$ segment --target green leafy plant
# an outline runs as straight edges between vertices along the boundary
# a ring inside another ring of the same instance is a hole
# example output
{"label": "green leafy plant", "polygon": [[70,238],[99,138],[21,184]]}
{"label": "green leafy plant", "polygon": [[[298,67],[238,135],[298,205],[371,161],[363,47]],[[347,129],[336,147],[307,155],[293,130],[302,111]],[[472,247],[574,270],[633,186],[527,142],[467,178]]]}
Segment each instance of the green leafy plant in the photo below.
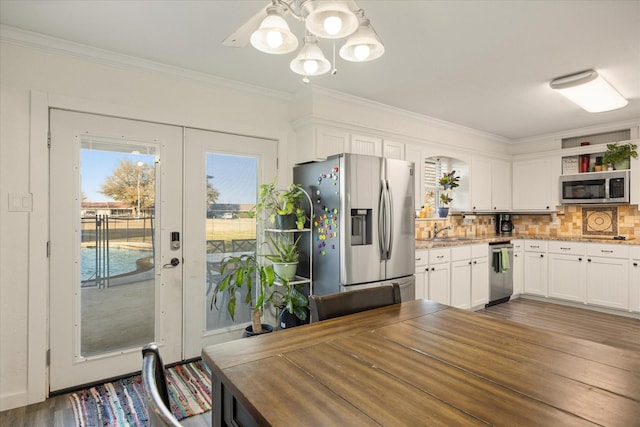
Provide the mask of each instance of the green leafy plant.
{"label": "green leafy plant", "polygon": [[603,163],[608,164],[615,164],[628,159],[632,158],[638,158],[637,145],[630,143],[618,145],[616,142],[612,144],[607,144],[607,150],[603,157]]}
{"label": "green leafy plant", "polygon": [[305,196],[301,185],[297,184],[291,184],[285,189],[280,189],[275,186],[275,179],[270,183],[260,185],[258,195],[258,202],[256,206],[257,213],[264,213],[268,218],[271,224],[275,224],[276,215],[289,215],[294,214],[296,217],[296,225],[298,229],[303,229],[307,219],[304,207]]}
{"label": "green leafy plant", "polygon": [[235,320],[235,311],[237,303],[237,294],[245,289],[247,293],[243,302],[251,307],[253,332],[258,333],[262,332],[261,318],[265,304],[270,301],[273,295],[272,288],[275,282],[276,275],[271,265],[261,265],[254,254],[244,254],[225,258],[220,265],[221,280],[217,284],[214,290],[210,308],[217,307],[218,294],[222,292],[227,294],[227,310],[232,319]]}
{"label": "green leafy plant", "polygon": [[300,290],[297,285],[291,283],[287,280],[283,280],[282,285],[283,291],[277,290],[274,296],[274,304],[280,309],[285,310],[294,315],[299,319],[303,321],[307,319],[308,313],[308,298]]}
{"label": "green leafy plant", "polygon": [[440,195],[440,201],[441,205],[446,206],[453,200],[451,197],[451,190],[459,186],[460,177],[455,175],[455,170],[452,170],[451,172],[443,174],[443,176],[439,180],[439,184],[443,187],[444,191]]}
{"label": "green leafy plant", "polygon": [[442,192],[440,195],[440,203],[443,205],[447,205],[453,200],[447,192]]}
{"label": "green leafy plant", "polygon": [[455,170],[452,170],[451,172],[443,174],[443,175],[439,180],[439,184],[446,190],[450,190],[459,187],[459,183],[460,177],[455,176]]}
{"label": "green leafy plant", "polygon": [[299,254],[297,249],[297,245],[301,236],[298,236],[294,241],[286,236],[276,236],[275,238],[269,235],[270,248],[272,249],[273,253],[264,255],[264,257],[273,262],[282,263],[296,263],[299,259]]}

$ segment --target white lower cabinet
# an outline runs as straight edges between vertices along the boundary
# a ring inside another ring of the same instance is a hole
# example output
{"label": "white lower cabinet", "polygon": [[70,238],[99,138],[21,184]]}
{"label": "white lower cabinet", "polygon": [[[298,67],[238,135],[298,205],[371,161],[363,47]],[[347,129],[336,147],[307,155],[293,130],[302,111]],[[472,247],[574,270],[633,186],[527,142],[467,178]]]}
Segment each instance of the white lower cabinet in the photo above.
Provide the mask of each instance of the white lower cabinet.
{"label": "white lower cabinet", "polygon": [[460,246],[451,248],[451,294],[450,305],[457,308],[466,309],[471,308],[471,274],[472,267],[471,250],[471,246]]}
{"label": "white lower cabinet", "polygon": [[631,248],[630,278],[630,303],[629,310],[636,312],[640,312],[640,246],[635,246]]}
{"label": "white lower cabinet", "polygon": [[586,244],[578,242],[553,241],[548,243],[548,267],[549,271],[548,292],[548,296],[550,297],[577,302],[586,302],[585,288],[584,285],[586,269]]}
{"label": "white lower cabinet", "polygon": [[514,247],[513,251],[513,297],[518,296],[524,292],[524,242],[520,240],[515,240],[517,241],[512,241]]}
{"label": "white lower cabinet", "polygon": [[475,308],[482,307],[489,302],[489,279],[488,244],[472,245],[471,248],[471,308]]}
{"label": "white lower cabinet", "polygon": [[428,294],[427,285],[428,256],[429,252],[428,250],[416,250],[415,255],[415,295],[416,299],[427,299]]}
{"label": "white lower cabinet", "polygon": [[450,262],[450,248],[442,248],[440,249],[431,249],[429,252],[428,279],[428,299],[434,301],[444,304],[450,305],[450,273],[451,269]]}
{"label": "white lower cabinet", "polygon": [[524,240],[524,289],[525,293],[535,295],[546,297],[548,292],[548,273],[547,244],[545,241],[533,240]]}
{"label": "white lower cabinet", "polygon": [[590,244],[587,249],[586,288],[586,300],[588,304],[617,309],[629,310],[629,247],[622,245]]}

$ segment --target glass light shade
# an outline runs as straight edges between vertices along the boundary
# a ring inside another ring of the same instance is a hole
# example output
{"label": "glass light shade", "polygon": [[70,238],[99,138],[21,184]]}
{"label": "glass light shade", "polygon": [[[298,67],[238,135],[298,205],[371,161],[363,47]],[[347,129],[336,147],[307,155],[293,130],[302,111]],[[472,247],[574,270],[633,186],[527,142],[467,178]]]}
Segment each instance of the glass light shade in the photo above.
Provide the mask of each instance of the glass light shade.
{"label": "glass light shade", "polygon": [[263,52],[273,54],[284,54],[294,51],[298,46],[298,41],[281,14],[281,10],[275,6],[267,9],[268,16],[262,22],[259,28],[252,33],[250,40],[252,45],[257,49]]}
{"label": "glass light shade", "polygon": [[612,86],[594,70],[589,70],[577,74],[556,79],[550,82],[550,87],[558,92],[582,108],[591,113],[603,112],[618,109],[627,105],[628,101]]}
{"label": "glass light shade", "polygon": [[364,62],[376,59],[383,55],[385,50],[383,43],[370,25],[368,20],[364,20],[355,33],[348,38],[346,42],[341,48],[339,53],[342,58],[349,61],[358,62]]}
{"label": "glass light shade", "polygon": [[331,66],[330,62],[325,58],[321,50],[315,41],[306,41],[305,44],[298,54],[295,59],[291,61],[290,66],[292,71],[298,74],[306,76],[315,76],[325,74],[330,70]]}
{"label": "glass light shade", "polygon": [[358,27],[358,18],[349,8],[346,2],[342,1],[334,1],[325,0],[321,1],[309,1],[302,6],[307,14],[305,20],[306,27],[308,31],[317,36],[324,39],[336,39],[343,38],[355,32]]}

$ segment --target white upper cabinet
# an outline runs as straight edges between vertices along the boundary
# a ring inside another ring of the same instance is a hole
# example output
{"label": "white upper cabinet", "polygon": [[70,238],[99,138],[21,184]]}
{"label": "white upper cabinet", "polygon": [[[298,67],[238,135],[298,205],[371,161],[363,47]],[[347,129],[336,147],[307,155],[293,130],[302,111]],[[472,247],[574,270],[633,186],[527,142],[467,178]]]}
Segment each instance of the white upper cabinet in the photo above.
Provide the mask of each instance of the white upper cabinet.
{"label": "white upper cabinet", "polygon": [[349,150],[350,138],[349,132],[341,129],[328,126],[305,126],[296,130],[297,140],[297,149],[298,151],[297,162],[304,162],[318,160],[324,160],[329,156],[345,152]]}
{"label": "white upper cabinet", "polygon": [[[383,140],[382,145],[383,157],[401,160],[405,160],[405,144],[388,140]],[[416,160],[406,159],[406,160],[415,161]]]}
{"label": "white upper cabinet", "polygon": [[365,135],[351,134],[350,137],[350,147],[348,151],[351,153],[368,155],[382,157],[382,139],[380,138]]}
{"label": "white upper cabinet", "polygon": [[555,158],[550,158],[527,160],[513,161],[513,210],[530,211],[551,211],[555,210],[558,203],[558,195],[560,160]]}
{"label": "white upper cabinet", "polygon": [[470,177],[471,195],[471,209],[475,211],[507,211],[511,209],[511,166],[510,162],[490,159],[479,157],[473,157]]}

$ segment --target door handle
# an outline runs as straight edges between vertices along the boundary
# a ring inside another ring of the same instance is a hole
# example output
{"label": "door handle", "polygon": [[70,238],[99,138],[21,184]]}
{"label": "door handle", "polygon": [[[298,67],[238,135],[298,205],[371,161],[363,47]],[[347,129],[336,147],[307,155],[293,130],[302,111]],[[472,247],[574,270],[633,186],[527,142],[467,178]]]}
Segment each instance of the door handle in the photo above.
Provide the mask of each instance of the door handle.
{"label": "door handle", "polygon": [[176,267],[180,264],[180,260],[177,258],[175,257],[170,260],[170,263],[166,264],[163,265],[163,268],[168,267]]}

